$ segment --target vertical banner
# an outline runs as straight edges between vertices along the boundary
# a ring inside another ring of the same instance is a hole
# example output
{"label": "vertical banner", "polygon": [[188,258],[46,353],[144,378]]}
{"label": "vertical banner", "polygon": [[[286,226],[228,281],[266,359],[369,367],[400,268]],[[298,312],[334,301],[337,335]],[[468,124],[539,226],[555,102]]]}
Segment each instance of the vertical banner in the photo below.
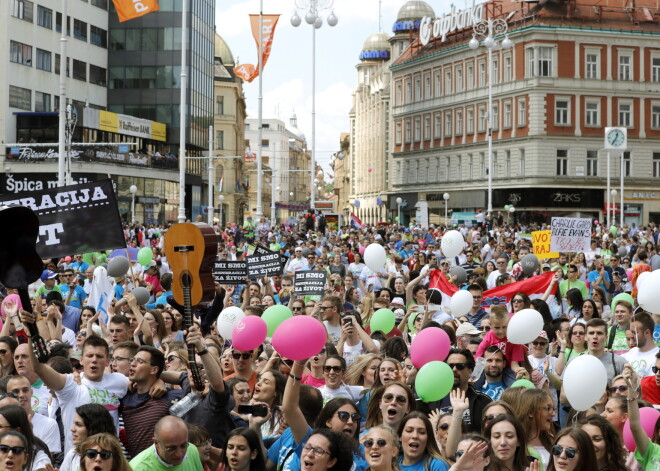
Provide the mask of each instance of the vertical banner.
{"label": "vertical banner", "polygon": [[[275,29],[280,15],[262,15],[263,28],[259,32],[260,19],[260,15],[249,15],[250,19],[252,32],[257,46],[257,52],[262,44],[262,56],[259,59],[263,71],[271,52]],[[254,80],[259,74],[259,62],[257,66],[250,64],[243,64],[234,68],[234,72],[245,81],[250,82]]]}
{"label": "vertical banner", "polygon": [[112,0],[118,15],[119,22],[123,22],[129,20],[143,16],[154,11],[159,11],[159,5],[157,0]]}

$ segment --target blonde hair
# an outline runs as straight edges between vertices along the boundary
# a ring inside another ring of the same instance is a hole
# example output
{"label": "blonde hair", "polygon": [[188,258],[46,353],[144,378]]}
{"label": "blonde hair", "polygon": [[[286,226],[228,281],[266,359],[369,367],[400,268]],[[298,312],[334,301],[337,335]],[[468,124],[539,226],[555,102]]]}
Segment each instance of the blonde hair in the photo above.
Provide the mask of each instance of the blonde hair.
{"label": "blonde hair", "polygon": [[381,424],[370,427],[368,432],[364,435],[362,439],[362,443],[375,431],[382,431],[389,435],[392,441],[391,445],[397,449],[397,452],[393,458],[392,463],[392,470],[399,470],[400,468],[398,460],[398,455],[401,450],[401,446],[399,438],[397,434],[393,429],[386,425]]}
{"label": "blonde hair", "polygon": [[491,307],[489,317],[491,321],[501,321],[507,319],[509,315],[507,308],[503,305],[496,305]]}
{"label": "blonde hair", "polygon": [[[364,386],[364,379],[362,375],[364,371],[373,360],[381,360],[381,356],[374,353],[368,353],[359,356],[350,366],[347,371],[344,378],[345,383],[349,385],[357,385]],[[378,371],[376,371],[374,376],[378,376]]]}

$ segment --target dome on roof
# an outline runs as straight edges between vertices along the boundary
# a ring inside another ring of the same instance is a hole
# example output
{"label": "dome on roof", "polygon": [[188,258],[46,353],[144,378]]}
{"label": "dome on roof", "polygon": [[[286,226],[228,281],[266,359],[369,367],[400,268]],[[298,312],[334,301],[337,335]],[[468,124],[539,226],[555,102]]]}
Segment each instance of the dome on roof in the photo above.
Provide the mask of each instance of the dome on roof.
{"label": "dome on roof", "polygon": [[391,46],[388,40],[389,36],[383,32],[378,32],[373,34],[372,34],[365,40],[359,59],[362,60],[387,60],[390,58]]}
{"label": "dome on roof", "polygon": [[224,65],[231,65],[236,64],[232,53],[229,47],[225,41],[221,36],[216,33],[215,36],[215,57],[219,57]]}
{"label": "dome on roof", "polygon": [[427,2],[420,0],[409,0],[399,10],[397,17],[397,21],[419,20],[426,16],[429,16],[435,18],[435,14],[433,9]]}
{"label": "dome on roof", "polygon": [[300,130],[298,129],[297,124],[297,117],[295,113],[294,112],[290,118],[290,123],[287,129],[293,134],[301,141],[305,141],[305,137],[304,133]]}

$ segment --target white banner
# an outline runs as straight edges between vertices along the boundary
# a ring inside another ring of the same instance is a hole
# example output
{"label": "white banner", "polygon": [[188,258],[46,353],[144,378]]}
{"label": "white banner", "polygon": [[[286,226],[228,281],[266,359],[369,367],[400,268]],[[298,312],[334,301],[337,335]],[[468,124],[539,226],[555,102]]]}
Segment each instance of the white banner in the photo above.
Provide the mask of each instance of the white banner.
{"label": "white banner", "polygon": [[591,228],[592,220],[589,218],[577,218],[553,217],[551,224],[551,239],[550,252],[584,252],[589,250],[591,238]]}

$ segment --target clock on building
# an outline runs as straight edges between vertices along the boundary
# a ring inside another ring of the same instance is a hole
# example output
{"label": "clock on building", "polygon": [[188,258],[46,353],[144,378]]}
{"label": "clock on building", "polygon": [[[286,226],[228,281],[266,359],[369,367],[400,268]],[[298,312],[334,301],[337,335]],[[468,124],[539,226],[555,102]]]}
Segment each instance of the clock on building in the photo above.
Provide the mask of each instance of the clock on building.
{"label": "clock on building", "polygon": [[623,127],[605,127],[605,141],[604,145],[605,149],[617,149],[621,150],[627,148],[627,128]]}

